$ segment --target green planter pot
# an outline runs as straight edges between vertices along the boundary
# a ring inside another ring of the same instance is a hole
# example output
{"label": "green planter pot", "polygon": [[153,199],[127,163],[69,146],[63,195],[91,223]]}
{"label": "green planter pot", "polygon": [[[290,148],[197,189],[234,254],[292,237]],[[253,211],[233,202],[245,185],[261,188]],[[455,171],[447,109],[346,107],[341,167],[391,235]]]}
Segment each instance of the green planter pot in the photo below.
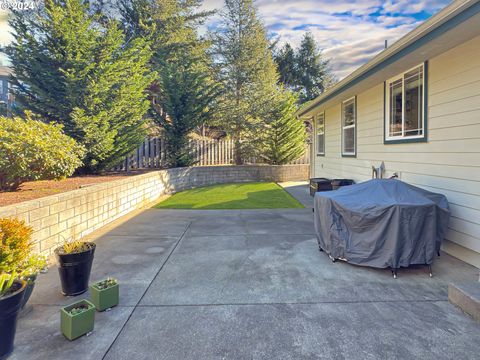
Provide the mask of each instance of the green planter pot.
{"label": "green planter pot", "polygon": [[[73,340],[92,331],[94,329],[95,307],[92,303],[87,300],[82,300],[61,308],[61,330],[65,337],[70,340]],[[73,315],[69,312],[74,308],[81,305],[88,306],[88,309],[80,313]]]}
{"label": "green planter pot", "polygon": [[91,301],[95,306],[98,311],[103,311],[118,305],[119,301],[119,286],[118,281],[116,284],[105,289],[101,289],[97,288],[97,284],[101,282],[100,281],[91,285],[90,284]]}

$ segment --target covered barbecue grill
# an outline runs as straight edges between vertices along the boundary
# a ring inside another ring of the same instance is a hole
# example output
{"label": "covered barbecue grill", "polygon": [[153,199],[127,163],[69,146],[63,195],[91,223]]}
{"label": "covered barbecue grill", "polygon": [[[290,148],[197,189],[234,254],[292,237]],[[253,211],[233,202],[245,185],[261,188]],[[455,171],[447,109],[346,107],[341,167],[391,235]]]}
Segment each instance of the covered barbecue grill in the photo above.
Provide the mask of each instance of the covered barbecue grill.
{"label": "covered barbecue grill", "polygon": [[376,179],[342,188],[338,191],[317,193],[314,200],[314,221],[320,249],[325,251],[333,260],[341,259],[353,264],[381,268],[391,268],[396,278],[396,269],[416,264],[431,265],[439,250],[446,231],[450,214],[448,202],[444,195],[433,193],[394,179]]}

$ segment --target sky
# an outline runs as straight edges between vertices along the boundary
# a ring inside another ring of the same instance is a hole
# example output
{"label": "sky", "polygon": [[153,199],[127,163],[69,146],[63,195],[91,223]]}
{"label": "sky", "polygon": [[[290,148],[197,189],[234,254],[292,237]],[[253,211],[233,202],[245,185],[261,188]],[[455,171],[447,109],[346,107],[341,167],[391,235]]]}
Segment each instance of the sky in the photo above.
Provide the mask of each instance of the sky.
{"label": "sky", "polygon": [[[0,10],[0,46],[3,46],[9,43],[10,39],[9,30],[7,23],[7,12],[4,10]],[[3,54],[0,53],[0,65],[4,64],[6,63],[6,59],[4,58]]]}
{"label": "sky", "polygon": [[[293,47],[298,46],[305,31],[311,31],[326,57],[330,59],[331,68],[338,79],[342,79],[384,49],[386,39],[391,44],[451,2],[447,0],[421,0],[417,1],[399,0],[388,0],[384,1],[368,0],[257,0],[256,5],[270,36],[279,38],[279,43],[289,42]],[[204,0],[204,9],[218,9],[222,7],[224,0]],[[213,28],[218,20],[214,16],[208,25]]]}
{"label": "sky", "polygon": [[[400,0],[389,0],[383,1],[367,0],[257,0],[256,3],[262,20],[272,38],[279,38],[279,43],[290,42],[294,47],[298,46],[305,31],[311,31],[323,51],[325,56],[330,59],[331,68],[337,78],[341,79],[366,62],[383,49],[385,40],[391,44],[448,4],[449,0],[420,0],[416,1]],[[6,22],[5,12],[0,11],[0,45],[8,43],[10,39]],[[204,0],[203,9],[213,10],[222,8],[224,0]],[[206,25],[213,29],[218,22],[218,16],[213,16]]]}

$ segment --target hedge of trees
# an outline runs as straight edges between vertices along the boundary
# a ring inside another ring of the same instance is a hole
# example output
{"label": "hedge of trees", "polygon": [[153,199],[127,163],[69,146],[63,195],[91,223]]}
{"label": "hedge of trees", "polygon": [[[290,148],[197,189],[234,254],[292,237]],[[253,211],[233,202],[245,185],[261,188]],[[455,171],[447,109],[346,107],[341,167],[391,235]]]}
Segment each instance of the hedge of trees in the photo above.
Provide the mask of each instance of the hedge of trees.
{"label": "hedge of trees", "polygon": [[[6,51],[13,65],[12,83],[19,111],[32,111],[43,123],[60,125],[63,132],[78,144],[78,151],[71,151],[78,159],[71,162],[78,173],[97,173],[109,169],[137,147],[152,128],[159,128],[167,139],[170,166],[189,166],[194,162],[187,148],[188,138],[199,126],[213,126],[234,139],[236,144],[235,162],[242,165],[250,155],[260,156],[268,163],[285,164],[301,156],[305,146],[305,127],[295,118],[298,102],[311,99],[323,90],[328,79],[328,67],[310,34],[306,36],[297,55],[286,46],[274,56],[267,32],[259,17],[253,0],[225,0],[225,7],[220,11],[221,23],[205,36],[200,36],[198,30],[213,13],[200,11],[201,0],[118,0],[114,5],[119,11],[112,12],[105,8],[104,2],[90,2],[82,0],[48,0],[40,10],[15,12],[10,22],[15,38]],[[23,124],[34,126],[31,118],[27,117]],[[60,176],[68,175],[72,172],[69,166]],[[2,118],[3,131],[10,129]],[[61,129],[53,126],[50,131]]]}

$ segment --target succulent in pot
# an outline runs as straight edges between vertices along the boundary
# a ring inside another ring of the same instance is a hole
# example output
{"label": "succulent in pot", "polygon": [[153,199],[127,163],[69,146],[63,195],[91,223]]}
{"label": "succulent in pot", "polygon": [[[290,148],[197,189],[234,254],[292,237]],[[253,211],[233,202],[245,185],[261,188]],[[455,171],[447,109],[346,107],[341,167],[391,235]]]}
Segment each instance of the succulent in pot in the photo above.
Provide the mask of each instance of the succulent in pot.
{"label": "succulent in pot", "polygon": [[23,221],[16,219],[1,218],[0,221],[0,335],[0,359],[5,359],[13,350],[16,329],[17,317],[22,305],[27,283],[22,277],[26,274],[27,265],[34,259],[32,253],[32,244],[31,239],[32,229],[26,225]]}
{"label": "succulent in pot", "polygon": [[58,269],[62,287],[62,294],[66,296],[75,296],[84,293],[88,288],[88,284],[96,246],[93,242],[74,241],[69,243],[67,242],[54,250],[55,256],[57,261]]}
{"label": "succulent in pot", "polygon": [[118,305],[119,301],[119,285],[117,280],[112,278],[107,278],[107,279],[99,281],[91,285],[90,286],[91,301],[95,306],[98,311],[103,311]]}
{"label": "succulent in pot", "polygon": [[95,309],[94,305],[87,300],[80,300],[61,309],[61,330],[64,336],[70,340],[73,340],[92,331],[94,327]]}

